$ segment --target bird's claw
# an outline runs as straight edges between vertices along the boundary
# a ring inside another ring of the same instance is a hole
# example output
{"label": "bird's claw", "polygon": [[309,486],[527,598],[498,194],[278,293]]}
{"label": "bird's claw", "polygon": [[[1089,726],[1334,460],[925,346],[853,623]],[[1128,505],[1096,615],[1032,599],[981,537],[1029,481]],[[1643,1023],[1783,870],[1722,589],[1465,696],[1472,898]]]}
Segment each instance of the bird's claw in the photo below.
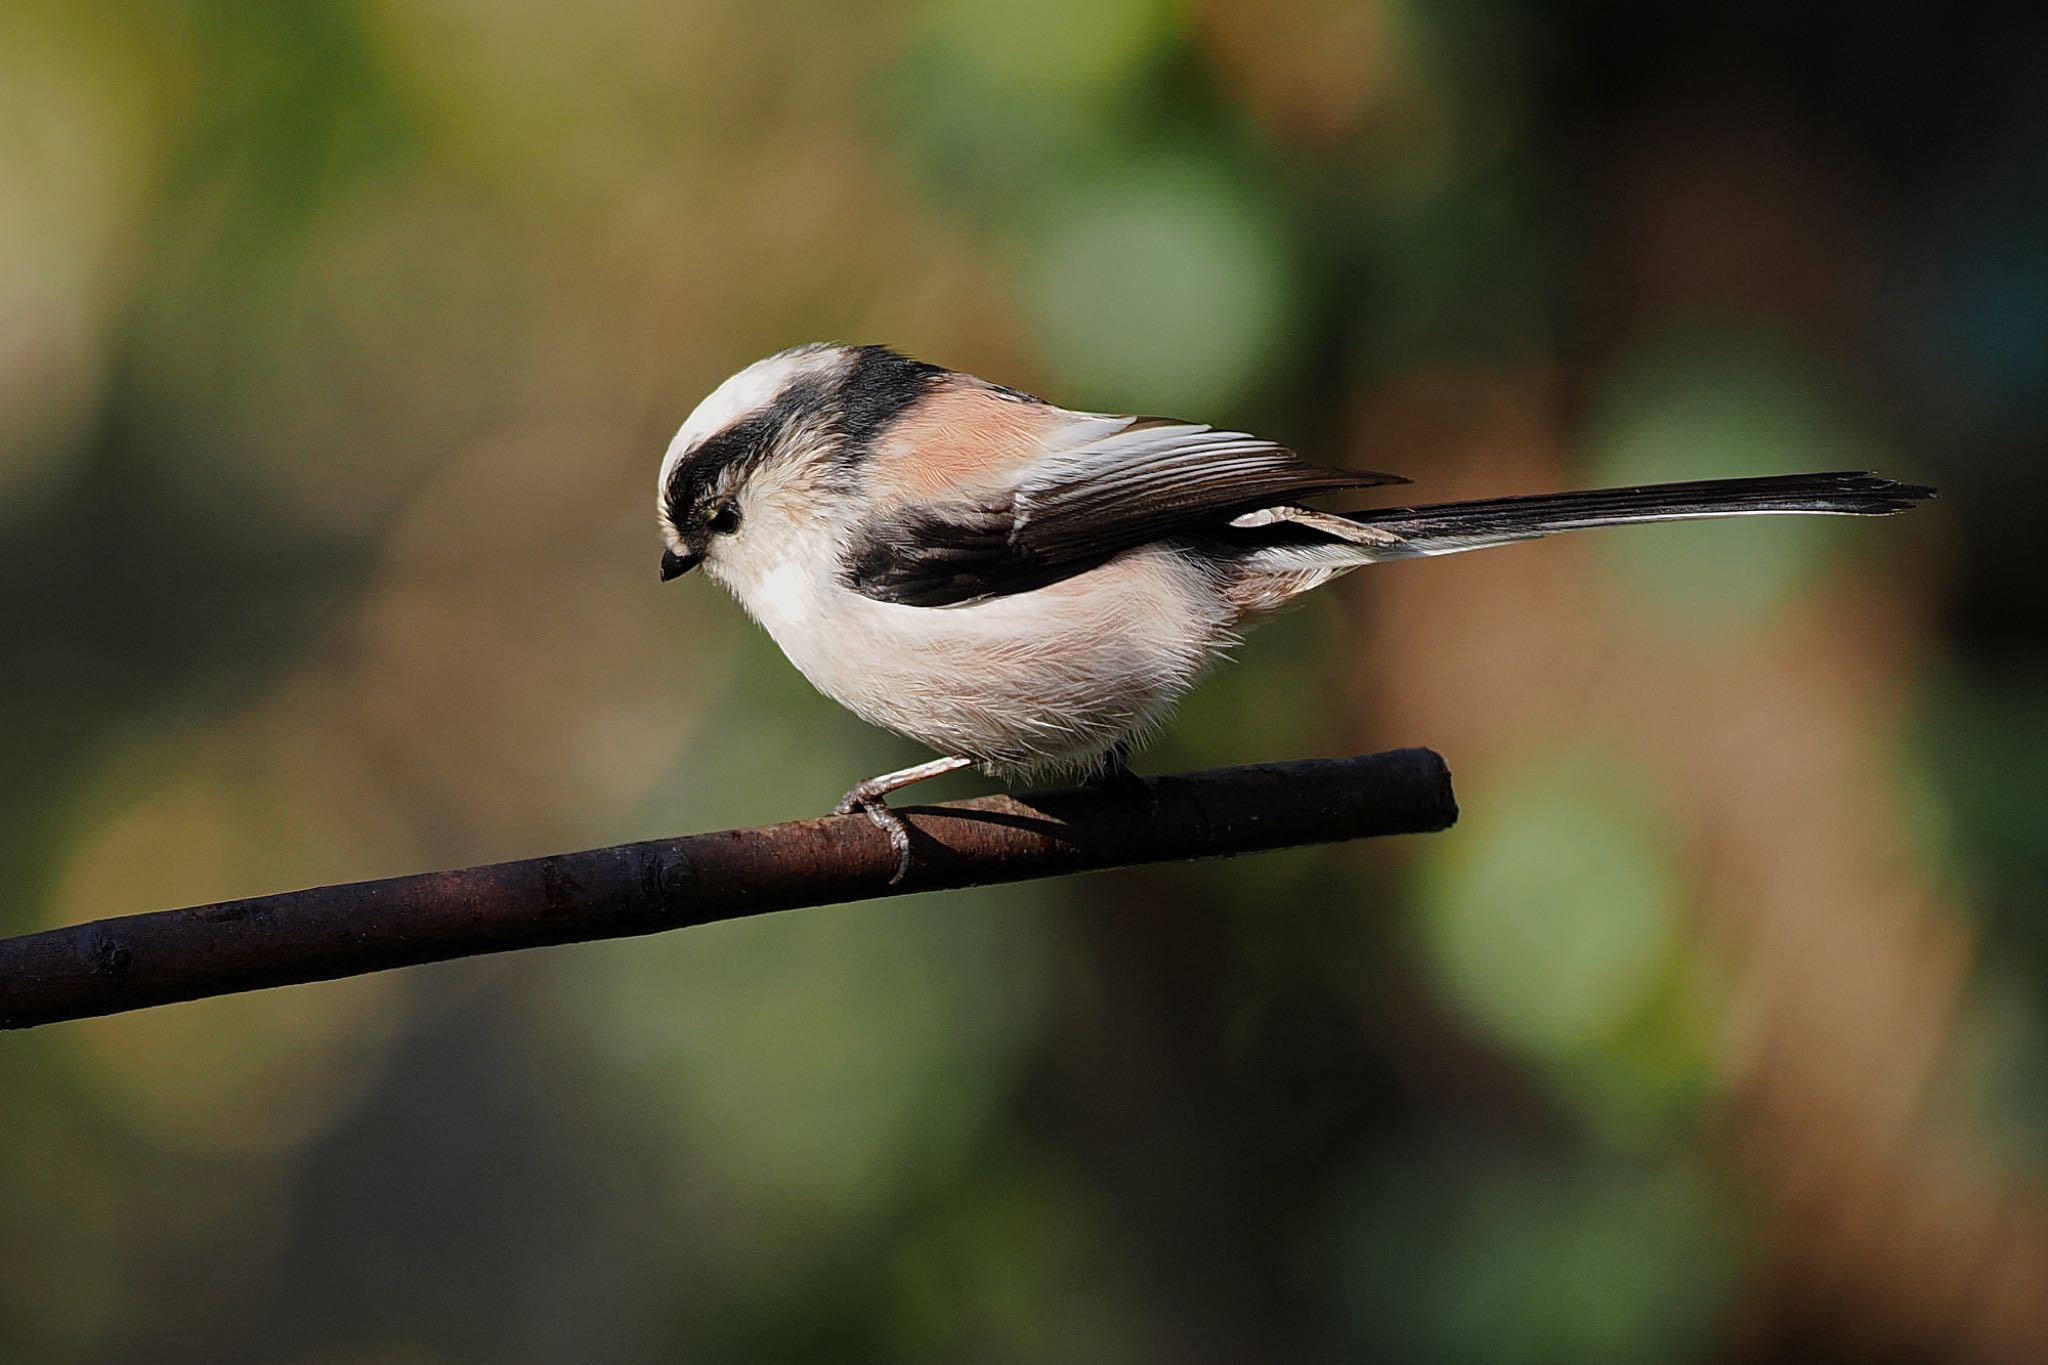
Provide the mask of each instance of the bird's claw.
{"label": "bird's claw", "polygon": [[864,783],[851,790],[834,808],[834,815],[848,815],[857,810],[863,812],[873,824],[883,831],[897,855],[897,865],[887,884],[893,886],[901,883],[909,873],[912,859],[912,848],[909,827],[899,814],[887,805],[885,796],[874,792]]}

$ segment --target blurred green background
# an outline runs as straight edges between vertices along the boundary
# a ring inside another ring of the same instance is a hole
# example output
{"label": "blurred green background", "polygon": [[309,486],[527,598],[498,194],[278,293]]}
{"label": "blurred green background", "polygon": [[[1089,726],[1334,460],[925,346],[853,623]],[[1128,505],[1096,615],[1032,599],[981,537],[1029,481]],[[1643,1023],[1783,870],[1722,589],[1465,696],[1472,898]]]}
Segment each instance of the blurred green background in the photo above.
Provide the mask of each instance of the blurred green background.
{"label": "blurred green background", "polygon": [[1156,770],[1427,742],[1450,757],[1467,816],[1439,837],[816,912],[158,1010],[0,1039],[0,1361],[376,1363],[604,1361],[2019,1361],[2048,1359],[2048,575],[2039,552],[2048,395],[2048,23],[2015,7],[1545,4],[1530,0],[936,0],[923,4],[0,1],[0,931],[822,811],[854,778],[920,757],[815,696],[721,594],[655,582],[654,469],[669,433],[719,378],[805,339],[877,340],[1078,406],[1168,413],[1261,431],[1323,461],[1407,471],[1427,499],[1663,478],[1868,466],[1941,485],[1944,501],[1897,522],[1652,528],[1363,572],[1255,638],[1139,762]]}

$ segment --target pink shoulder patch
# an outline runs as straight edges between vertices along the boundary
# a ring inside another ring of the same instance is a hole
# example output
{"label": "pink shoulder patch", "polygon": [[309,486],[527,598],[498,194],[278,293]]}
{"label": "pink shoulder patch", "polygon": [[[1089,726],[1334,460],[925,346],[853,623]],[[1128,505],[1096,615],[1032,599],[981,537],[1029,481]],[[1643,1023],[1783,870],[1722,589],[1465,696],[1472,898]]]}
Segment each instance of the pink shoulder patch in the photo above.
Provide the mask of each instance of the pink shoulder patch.
{"label": "pink shoulder patch", "polygon": [[877,443],[871,471],[881,495],[930,498],[1008,483],[1042,453],[1046,437],[1068,416],[1059,408],[1019,397],[961,376],[949,380],[910,410]]}

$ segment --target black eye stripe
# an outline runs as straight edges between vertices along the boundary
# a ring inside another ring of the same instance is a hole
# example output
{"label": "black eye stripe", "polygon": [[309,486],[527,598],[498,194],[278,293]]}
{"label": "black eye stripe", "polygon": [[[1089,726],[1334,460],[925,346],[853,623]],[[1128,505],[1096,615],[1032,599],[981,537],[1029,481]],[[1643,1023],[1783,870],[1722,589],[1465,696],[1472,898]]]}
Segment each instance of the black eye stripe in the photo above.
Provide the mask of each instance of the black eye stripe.
{"label": "black eye stripe", "polygon": [[[671,521],[680,528],[716,487],[733,488],[774,451],[779,436],[794,424],[826,421],[838,428],[840,466],[858,465],[879,435],[947,372],[940,367],[906,357],[879,345],[847,350],[845,370],[837,378],[812,374],[793,379],[766,408],[707,438],[672,471],[666,495]],[[1006,389],[999,391],[1020,401],[1038,401]]]}
{"label": "black eye stripe", "polygon": [[668,492],[671,519],[678,527],[686,523],[690,509],[699,504],[729,468],[748,465],[759,459],[771,433],[771,427],[764,417],[757,416],[740,422],[708,439],[676,468],[671,476]]}
{"label": "black eye stripe", "polygon": [[716,487],[729,490],[739,485],[774,452],[786,431],[822,407],[827,390],[817,378],[801,378],[790,383],[767,408],[742,419],[708,437],[675,467],[670,476],[666,496],[671,522],[679,528],[689,524]]}

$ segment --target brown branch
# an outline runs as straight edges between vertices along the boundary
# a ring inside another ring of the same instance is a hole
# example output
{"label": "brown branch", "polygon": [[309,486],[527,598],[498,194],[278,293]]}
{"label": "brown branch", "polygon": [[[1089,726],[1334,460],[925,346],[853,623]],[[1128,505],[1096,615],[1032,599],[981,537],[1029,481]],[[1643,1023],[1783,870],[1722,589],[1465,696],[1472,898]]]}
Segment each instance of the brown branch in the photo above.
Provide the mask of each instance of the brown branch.
{"label": "brown branch", "polygon": [[1393,834],[1439,831],[1457,819],[1448,768],[1433,750],[1409,749],[1374,755],[1221,769],[1122,784],[904,809],[915,835],[915,862],[901,885],[889,882],[898,860],[883,832],[859,815],[735,830],[89,922],[0,941],[0,1028],[19,1028],[167,1003],[520,948],[644,934],[798,907]]}

